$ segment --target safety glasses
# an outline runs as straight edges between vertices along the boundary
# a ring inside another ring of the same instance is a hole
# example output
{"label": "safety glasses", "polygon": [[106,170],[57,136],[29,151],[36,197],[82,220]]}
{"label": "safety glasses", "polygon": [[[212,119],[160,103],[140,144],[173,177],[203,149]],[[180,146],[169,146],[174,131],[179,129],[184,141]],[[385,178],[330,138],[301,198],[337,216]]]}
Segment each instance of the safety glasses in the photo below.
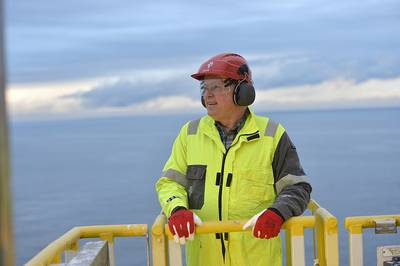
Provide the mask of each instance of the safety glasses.
{"label": "safety glasses", "polygon": [[231,79],[221,80],[223,79],[207,79],[209,80],[204,80],[200,82],[200,89],[201,95],[204,95],[206,91],[214,95],[220,95],[229,92],[232,87],[231,85],[234,84]]}

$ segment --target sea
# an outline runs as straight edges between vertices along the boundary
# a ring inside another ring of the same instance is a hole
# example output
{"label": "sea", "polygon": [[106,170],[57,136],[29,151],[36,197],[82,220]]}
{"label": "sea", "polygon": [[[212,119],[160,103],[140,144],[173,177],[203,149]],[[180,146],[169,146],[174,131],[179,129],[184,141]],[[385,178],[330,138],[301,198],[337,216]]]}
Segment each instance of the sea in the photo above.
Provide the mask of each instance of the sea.
{"label": "sea", "polygon": [[[13,206],[13,214],[17,265],[22,265],[50,243],[75,226],[89,225],[145,223],[151,225],[160,212],[160,208],[155,191],[155,184],[169,155],[173,142],[181,127],[186,121],[198,118],[200,114],[183,114],[181,115],[131,116],[51,120],[12,120],[9,125],[11,149]],[[341,265],[349,265],[348,234],[344,227],[344,218],[350,216],[400,214],[400,108],[309,111],[295,111],[259,113],[270,117],[284,126],[296,146],[302,165],[310,179],[313,188],[312,197],[339,219],[339,248]],[[118,238],[115,243],[116,265],[146,265],[146,237],[132,238]],[[373,228],[364,231],[364,265],[376,265],[376,246],[400,244],[400,234],[376,235]],[[306,229],[306,265],[313,265],[312,231]]]}

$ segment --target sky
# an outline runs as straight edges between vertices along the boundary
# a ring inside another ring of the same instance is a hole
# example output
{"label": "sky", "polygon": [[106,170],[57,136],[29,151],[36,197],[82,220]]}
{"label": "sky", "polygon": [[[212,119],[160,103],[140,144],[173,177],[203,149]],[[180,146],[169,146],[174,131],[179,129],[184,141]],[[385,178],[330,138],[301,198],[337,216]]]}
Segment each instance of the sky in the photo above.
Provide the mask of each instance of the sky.
{"label": "sky", "polygon": [[205,112],[200,103],[199,83],[190,77],[205,60],[218,53],[234,52],[242,55],[249,61],[257,94],[253,109],[262,111],[400,106],[400,2],[396,0],[348,0],[328,1],[324,0],[268,1],[130,1],[124,0],[104,1],[98,0],[70,1],[41,0],[35,1],[9,0],[5,2],[6,44],[6,53],[8,80],[7,99],[11,118],[31,118],[101,116],[120,114],[160,114],[196,112]]}

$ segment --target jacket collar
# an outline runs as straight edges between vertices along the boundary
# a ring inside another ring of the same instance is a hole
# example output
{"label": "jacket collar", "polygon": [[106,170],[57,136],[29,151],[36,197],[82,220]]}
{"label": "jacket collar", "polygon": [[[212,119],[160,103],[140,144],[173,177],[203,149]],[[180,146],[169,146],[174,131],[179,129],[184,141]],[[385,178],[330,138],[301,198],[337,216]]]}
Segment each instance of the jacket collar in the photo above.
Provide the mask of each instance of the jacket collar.
{"label": "jacket collar", "polygon": [[[259,128],[255,120],[255,115],[252,109],[253,108],[248,107],[249,113],[248,115],[245,123],[241,129],[238,133],[238,136],[243,135],[250,135],[248,136],[254,135],[258,132],[260,136],[260,134],[261,130]],[[215,121],[211,116],[207,115],[202,118],[200,125],[202,131],[206,134],[212,138],[215,138],[219,140],[220,138],[218,131],[215,125]],[[252,138],[248,139],[249,138],[243,138],[244,140],[249,141],[253,140]]]}

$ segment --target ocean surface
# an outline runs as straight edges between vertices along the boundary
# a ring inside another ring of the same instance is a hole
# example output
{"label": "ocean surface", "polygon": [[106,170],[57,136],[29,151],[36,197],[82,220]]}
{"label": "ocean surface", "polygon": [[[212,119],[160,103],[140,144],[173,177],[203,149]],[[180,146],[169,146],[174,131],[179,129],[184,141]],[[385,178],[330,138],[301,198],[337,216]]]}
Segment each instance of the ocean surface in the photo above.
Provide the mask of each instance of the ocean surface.
{"label": "ocean surface", "polygon": [[[181,126],[187,121],[198,117],[198,115],[98,118],[50,121],[13,121],[10,125],[10,136],[12,159],[14,210],[14,220],[16,240],[17,265],[22,265],[48,244],[73,227],[84,225],[147,223],[151,225],[160,210],[155,191],[154,185],[170,152],[173,141]],[[283,124],[296,146],[303,166],[311,181],[313,188],[312,197],[339,219],[340,265],[348,265],[348,234],[343,225],[345,216],[400,214],[400,108],[388,109],[374,109],[327,111],[275,112],[264,114]],[[115,243],[117,265],[146,265],[146,240],[142,238],[118,238]],[[380,245],[400,244],[400,235],[375,235],[373,230],[367,230],[364,236],[364,265],[376,265],[376,247]],[[307,265],[312,265],[311,233],[307,232]]]}

